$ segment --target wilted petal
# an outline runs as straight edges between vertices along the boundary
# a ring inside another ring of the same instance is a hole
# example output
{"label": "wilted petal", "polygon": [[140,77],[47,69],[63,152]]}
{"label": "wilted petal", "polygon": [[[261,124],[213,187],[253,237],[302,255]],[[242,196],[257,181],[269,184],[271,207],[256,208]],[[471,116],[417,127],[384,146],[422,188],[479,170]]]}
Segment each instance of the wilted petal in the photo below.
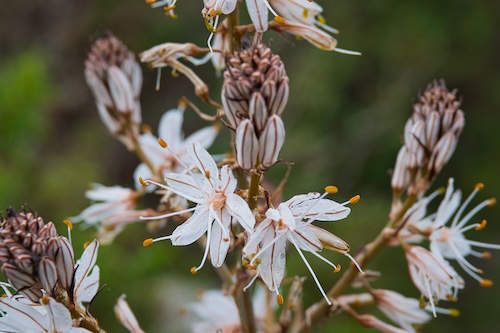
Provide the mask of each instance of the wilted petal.
{"label": "wilted petal", "polygon": [[269,118],[266,126],[259,140],[259,160],[265,167],[269,167],[273,165],[277,160],[279,153],[284,142],[285,136],[285,130],[284,125],[280,117],[276,115],[274,115]]}
{"label": "wilted petal", "polygon": [[236,131],[235,144],[236,154],[236,158],[239,165],[244,169],[250,169],[254,167],[256,163],[259,151],[259,147],[258,140],[255,133],[253,126],[250,120],[246,119],[241,122],[240,123]]}
{"label": "wilted petal", "polygon": [[125,299],[125,295],[123,295],[118,298],[117,304],[114,307],[114,311],[116,316],[122,325],[127,328],[129,332],[134,333],[144,333],[144,332],[139,325],[136,318]]}

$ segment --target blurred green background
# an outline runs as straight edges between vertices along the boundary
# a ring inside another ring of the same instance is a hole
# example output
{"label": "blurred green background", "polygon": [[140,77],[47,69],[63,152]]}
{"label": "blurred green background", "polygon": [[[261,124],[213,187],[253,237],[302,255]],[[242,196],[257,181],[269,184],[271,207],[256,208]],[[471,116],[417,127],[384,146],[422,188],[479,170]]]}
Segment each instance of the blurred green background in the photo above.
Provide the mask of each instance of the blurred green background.
{"label": "blurred green background", "polygon": [[[324,52],[290,36],[268,33],[268,43],[284,59],[291,82],[291,94],[284,118],[288,137],[280,157],[296,162],[285,195],[320,190],[325,184],[337,184],[341,191],[335,196],[340,202],[359,192],[362,198],[348,220],[331,226],[330,230],[349,241],[354,251],[373,237],[385,222],[390,204],[390,173],[401,139],[402,129],[418,93],[434,78],[446,78],[449,88],[458,88],[462,97],[467,125],[453,159],[437,180],[437,185],[444,186],[449,175],[455,177],[457,186],[468,193],[479,180],[487,184],[477,201],[500,193],[499,163],[500,115],[500,36],[498,32],[500,17],[500,2],[496,0],[469,0],[413,1],[382,0],[360,1],[322,1],[328,23],[340,30],[339,47],[362,51],[364,56],[356,57]],[[63,232],[62,219],[75,215],[88,205],[83,193],[91,182],[132,186],[132,172],[139,161],[108,135],[98,117],[92,97],[83,77],[83,63],[91,42],[106,31],[111,30],[136,53],[166,41],[191,41],[204,46],[208,35],[200,15],[201,1],[178,1],[179,20],[172,20],[164,16],[161,9],[152,10],[140,0],[32,1],[28,5],[6,0],[0,12],[0,208],[29,206],[48,220],[55,221]],[[144,249],[140,242],[150,235],[144,226],[136,224],[126,228],[112,246],[101,247],[98,263],[102,271],[101,284],[106,286],[92,305],[92,311],[109,332],[124,332],[114,318],[112,307],[118,295],[125,293],[141,324],[149,332],[185,331],[179,323],[179,309],[192,300],[199,289],[220,285],[209,265],[196,276],[189,275],[189,268],[198,263],[201,253],[196,246],[175,248],[166,243]],[[461,294],[459,303],[448,306],[460,308],[462,315],[459,319],[442,316],[425,327],[425,332],[498,332],[500,300],[500,286],[481,289],[473,279],[466,278],[467,288]],[[143,117],[154,129],[162,113],[175,105],[182,95],[192,96],[190,83],[183,77],[163,76],[161,92],[154,92],[155,73],[144,66]],[[418,293],[409,282],[407,270],[400,248],[384,251],[370,267],[385,272],[375,287],[390,288],[418,298]],[[500,242],[499,209],[497,205],[480,213],[490,222],[486,230],[473,236],[476,240]],[[328,321],[318,332],[367,332],[348,317],[341,315]],[[200,75],[212,84],[211,95],[217,99],[221,83],[210,66],[199,67]],[[332,276],[330,268],[312,258],[313,266],[327,288],[339,277]],[[492,260],[478,263],[492,280],[500,281],[498,252]],[[309,275],[295,252],[290,251],[287,275]],[[82,244],[93,237],[94,230],[76,230],[74,237],[78,255]],[[309,304],[321,296],[309,278],[306,283],[305,301]],[[206,124],[188,113],[185,129],[188,133]],[[228,148],[226,131],[218,139],[211,152],[222,152]],[[286,168],[279,166],[268,174],[277,182]],[[337,261],[347,268],[347,260],[338,256]]]}

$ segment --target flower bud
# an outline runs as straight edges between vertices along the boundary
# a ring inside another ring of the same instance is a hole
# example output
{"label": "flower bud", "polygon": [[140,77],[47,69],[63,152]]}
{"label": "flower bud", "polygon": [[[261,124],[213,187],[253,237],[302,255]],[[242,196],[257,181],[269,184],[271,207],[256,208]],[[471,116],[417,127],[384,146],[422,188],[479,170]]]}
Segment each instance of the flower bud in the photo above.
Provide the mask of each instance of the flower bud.
{"label": "flower bud", "polygon": [[103,122],[111,133],[119,138],[128,148],[132,150],[131,136],[138,135],[141,121],[141,111],[139,97],[142,85],[142,71],[134,56],[121,41],[111,34],[95,41],[85,63],[85,78],[94,95],[99,113]]}
{"label": "flower bud", "polygon": [[[222,91],[222,100],[228,125],[236,131],[236,150],[237,160],[241,167],[245,169],[256,167],[255,163],[251,163],[257,155],[262,166],[269,167],[277,161],[278,155],[284,141],[285,131],[283,123],[280,117],[287,103],[289,92],[289,80],[285,71],[284,65],[279,56],[272,53],[270,49],[262,44],[259,44],[235,53],[226,63],[227,68],[224,74],[224,85]],[[251,147],[243,146],[243,139],[252,143]],[[254,146],[255,138],[258,142],[258,147]],[[242,149],[246,151],[238,151]]]}

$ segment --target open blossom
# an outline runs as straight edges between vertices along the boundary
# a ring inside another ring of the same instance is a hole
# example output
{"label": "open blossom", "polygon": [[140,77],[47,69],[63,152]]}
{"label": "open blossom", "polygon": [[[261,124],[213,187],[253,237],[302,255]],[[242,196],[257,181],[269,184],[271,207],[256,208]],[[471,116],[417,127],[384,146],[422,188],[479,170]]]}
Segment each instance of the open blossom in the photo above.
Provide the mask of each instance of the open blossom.
{"label": "open blossom", "polygon": [[0,310],[3,314],[0,318],[0,330],[4,332],[21,333],[57,333],[61,332],[68,333],[90,333],[92,331],[79,327],[73,327],[73,321],[69,310],[63,304],[59,303],[50,297],[44,296],[41,304],[34,303],[14,297],[4,297],[0,298]]}
{"label": "open blossom", "polygon": [[[192,332],[197,333],[215,332],[226,333],[241,332],[241,326],[239,314],[233,298],[224,294],[219,290],[208,290],[203,293],[200,301],[189,305],[189,310],[195,314],[199,319],[193,322],[191,326]],[[258,288],[253,298],[253,304],[254,314],[257,324],[257,332],[264,332],[264,322],[267,314],[267,310],[270,305],[266,298],[266,291],[262,288]]]}
{"label": "open blossom", "polygon": [[285,19],[311,26],[318,26],[332,33],[338,33],[338,31],[330,26],[326,25],[325,19],[321,15],[323,9],[320,5],[313,1],[305,0],[269,0],[270,3],[277,12]]}
{"label": "open blossom", "polygon": [[436,213],[428,217],[414,223],[413,227],[417,229],[419,233],[428,235],[430,242],[430,248],[433,254],[448,259],[455,259],[462,269],[484,286],[491,286],[491,281],[483,278],[478,274],[482,273],[481,269],[474,266],[465,258],[469,256],[484,257],[489,257],[489,252],[479,252],[472,248],[500,249],[500,245],[480,242],[467,239],[465,233],[471,230],[481,230],[487,225],[485,220],[479,223],[468,224],[471,219],[482,209],[495,203],[495,199],[491,198],[483,201],[464,215],[466,208],[478,191],[484,187],[480,182],[460,206],[461,196],[461,190],[454,190],[454,182],[452,178],[448,182],[446,193]]}
{"label": "open blossom", "polygon": [[[208,126],[197,131],[185,138],[182,129],[184,115],[185,105],[181,103],[178,108],[170,110],[164,113],[160,120],[158,130],[158,136],[168,145],[167,149],[162,148],[158,143],[158,139],[152,133],[147,133],[140,136],[139,142],[144,153],[161,175],[166,171],[179,172],[185,167],[179,163],[179,159],[185,160],[190,166],[193,162],[189,160],[188,148],[196,141],[205,148],[210,147],[217,136],[219,128],[216,126]],[[149,167],[142,163],[135,170],[134,177],[137,181],[141,176],[144,180],[153,176]],[[139,186],[138,182],[135,186]]]}
{"label": "open blossom", "polygon": [[286,245],[288,241],[295,247],[325,299],[330,305],[330,300],[324,291],[302,251],[306,251],[311,253],[333,267],[337,272],[341,267],[336,265],[318,253],[324,247],[344,254],[352,258],[348,253],[349,245],[339,238],[323,229],[310,225],[314,221],[334,221],[342,219],[348,216],[350,212],[350,208],[344,206],[354,200],[340,204],[324,198],[327,193],[321,196],[317,193],[310,193],[301,195],[297,195],[282,203],[276,208],[269,208],[266,213],[266,219],[262,221],[250,235],[249,239],[243,251],[244,255],[249,261],[249,268],[257,264],[257,276],[261,277],[271,291],[276,292],[279,298],[279,288],[284,275],[286,259]]}
{"label": "open blossom", "polygon": [[407,246],[405,250],[406,256],[408,263],[410,276],[415,286],[429,301],[434,316],[436,316],[435,302],[442,300],[456,299],[458,289],[464,288],[464,281],[446,260],[419,246]]}
{"label": "open blossom", "polygon": [[430,320],[430,316],[426,311],[421,308],[418,300],[413,298],[409,298],[390,290],[377,289],[371,292],[379,309],[390,319],[408,332],[417,332],[413,326],[414,325],[420,325],[425,323]]}
{"label": "open blossom", "polygon": [[219,170],[212,156],[198,143],[194,141],[189,148],[190,158],[195,164],[200,173],[167,173],[165,177],[167,186],[151,181],[145,181],[171,191],[184,198],[196,204],[193,208],[153,217],[146,217],[143,219],[159,219],[190,212],[194,212],[191,217],[175,229],[171,236],[162,237],[157,239],[145,240],[144,245],[148,245],[161,240],[170,239],[174,246],[188,245],[199,239],[203,234],[207,233],[206,247],[201,264],[197,267],[192,269],[193,273],[199,270],[204,264],[209,252],[212,264],[217,267],[223,264],[230,245],[230,227],[232,222],[236,221],[246,230],[251,231],[255,223],[255,218],[244,199],[234,193],[236,189],[237,181],[228,165]]}

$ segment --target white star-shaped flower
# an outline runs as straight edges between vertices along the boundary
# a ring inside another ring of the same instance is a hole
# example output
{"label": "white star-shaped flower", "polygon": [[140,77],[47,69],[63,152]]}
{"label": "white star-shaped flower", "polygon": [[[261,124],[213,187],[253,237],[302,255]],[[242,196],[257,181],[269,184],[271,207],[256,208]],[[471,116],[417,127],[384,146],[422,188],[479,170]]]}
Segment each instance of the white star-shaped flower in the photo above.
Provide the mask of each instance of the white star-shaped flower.
{"label": "white star-shaped flower", "polygon": [[191,159],[200,173],[167,173],[165,177],[166,185],[146,180],[147,182],[168,190],[196,204],[193,208],[153,217],[144,217],[144,220],[159,219],[190,212],[194,212],[191,217],[175,229],[172,235],[155,239],[146,240],[144,244],[148,245],[161,240],[170,239],[174,246],[188,245],[199,239],[203,234],[207,234],[206,247],[201,264],[197,267],[192,269],[193,273],[199,270],[204,264],[209,252],[212,264],[216,267],[223,265],[230,243],[230,226],[233,221],[237,221],[245,230],[252,231],[255,223],[255,218],[244,199],[235,193],[237,182],[229,166],[224,166],[219,170],[214,159],[198,142],[191,144],[188,151]]}

